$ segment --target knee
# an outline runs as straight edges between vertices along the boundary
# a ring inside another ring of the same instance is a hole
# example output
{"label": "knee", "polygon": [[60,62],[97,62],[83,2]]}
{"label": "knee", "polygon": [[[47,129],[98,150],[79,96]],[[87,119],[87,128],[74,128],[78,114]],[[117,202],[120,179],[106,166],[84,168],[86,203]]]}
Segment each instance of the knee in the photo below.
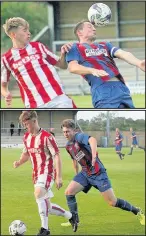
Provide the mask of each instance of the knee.
{"label": "knee", "polygon": [[74,191],[70,188],[67,188],[65,191],[65,195],[75,195]]}
{"label": "knee", "polygon": [[44,193],[41,188],[37,188],[36,190],[35,188],[34,195],[36,199],[38,199],[43,197],[44,195]]}
{"label": "knee", "polygon": [[108,202],[109,206],[114,207],[115,207],[117,200],[116,202],[116,198],[115,200],[109,200]]}

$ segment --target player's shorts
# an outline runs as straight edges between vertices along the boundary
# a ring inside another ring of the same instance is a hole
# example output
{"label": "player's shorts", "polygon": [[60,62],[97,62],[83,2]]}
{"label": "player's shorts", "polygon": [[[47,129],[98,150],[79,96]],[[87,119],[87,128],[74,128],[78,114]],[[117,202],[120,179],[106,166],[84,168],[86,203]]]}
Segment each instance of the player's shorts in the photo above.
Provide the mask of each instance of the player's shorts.
{"label": "player's shorts", "polygon": [[92,99],[92,101],[94,108],[119,108],[121,104],[125,106],[127,108],[135,108],[131,97],[129,89],[126,85],[119,81],[108,81],[110,82],[106,82],[95,88],[91,89]]}
{"label": "player's shorts", "polygon": [[39,108],[77,108],[72,99],[66,95],[64,94],[61,95],[54,98],[54,99],[49,102],[38,107]]}
{"label": "player's shorts", "polygon": [[87,176],[87,174],[83,172],[81,172],[79,173],[75,176],[73,180],[80,184],[84,187],[83,192],[86,193],[92,188],[90,187],[93,187],[97,189],[101,192],[105,192],[107,190],[111,188],[111,184],[106,172],[102,172],[98,175],[95,174],[90,176]]}
{"label": "player's shorts", "polygon": [[138,145],[138,144],[137,140],[133,140],[132,143],[132,145]]}
{"label": "player's shorts", "polygon": [[120,152],[122,148],[122,145],[117,145],[116,144],[115,149],[118,153],[119,150]]}
{"label": "player's shorts", "polygon": [[51,189],[54,183],[54,181],[52,177],[53,176],[51,176],[47,174],[43,174],[39,175],[34,185],[34,188],[39,187],[45,188],[47,191],[46,195],[45,193],[45,198],[50,198],[54,197],[54,195]]}

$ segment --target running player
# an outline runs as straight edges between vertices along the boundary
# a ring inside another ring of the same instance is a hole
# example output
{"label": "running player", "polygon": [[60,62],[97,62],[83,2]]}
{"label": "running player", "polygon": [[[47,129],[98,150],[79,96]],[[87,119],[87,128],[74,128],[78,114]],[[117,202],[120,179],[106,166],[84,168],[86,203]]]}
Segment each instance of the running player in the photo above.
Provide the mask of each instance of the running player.
{"label": "running player", "polygon": [[[55,180],[57,189],[61,189],[62,185],[61,161],[60,157],[59,150],[54,137],[48,132],[39,127],[37,113],[34,111],[24,111],[20,116],[19,120],[23,124],[27,131],[24,135],[23,142],[24,140],[24,149],[19,161],[14,161],[14,168],[17,168],[26,162],[30,159],[32,164],[32,171],[34,186],[34,193],[36,201],[38,205],[38,208],[41,220],[41,227],[39,233],[36,235],[49,235],[50,231],[48,227],[48,214],[63,216],[69,220],[72,216],[70,212],[65,210],[58,205],[51,203],[50,198],[54,197],[51,189]],[[54,168],[54,160],[56,163],[56,171]]]}
{"label": "running player", "polygon": [[61,51],[61,56],[60,58],[52,53],[46,46],[39,42],[30,42],[30,38],[31,34],[29,30],[29,23],[22,18],[18,17],[14,17],[7,20],[3,26],[5,33],[9,36],[12,41],[13,47],[9,50],[2,56],[1,67],[1,95],[5,97],[7,107],[11,107],[12,96],[8,88],[8,86],[11,76],[9,75],[13,75],[17,82],[20,90],[21,97],[24,103],[26,108],[76,108],[76,107],[72,100],[66,95],[63,88],[58,74],[54,66],[56,66],[63,69],[67,69],[67,64],[65,61],[65,54],[70,48],[72,44],[67,44],[62,46]]}
{"label": "running player", "polygon": [[131,212],[136,215],[139,219],[141,224],[145,226],[145,216],[141,209],[134,206],[125,200],[116,197],[107,174],[104,166],[100,160],[98,156],[97,149],[97,143],[96,139],[82,132],[76,132],[76,126],[73,120],[68,119],[63,121],[61,126],[63,133],[65,137],[68,141],[66,145],[66,150],[70,155],[73,161],[74,166],[77,173],[77,163],[81,164],[82,170],[74,178],[70,183],[67,188],[65,192],[68,206],[72,215],[72,219],[69,221],[72,225],[73,231],[76,232],[78,225],[78,209],[75,195],[82,191],[86,193],[90,190],[92,186],[99,190],[105,201],[111,206],[119,208],[123,210]]}
{"label": "running player", "polygon": [[116,128],[116,133],[115,144],[115,148],[116,152],[119,156],[121,160],[123,160],[125,155],[126,154],[121,153],[122,145],[123,137],[121,133],[120,133],[118,128]]}
{"label": "running player", "polygon": [[132,128],[130,128],[131,137],[132,141],[130,152],[128,155],[132,155],[133,149],[133,147],[139,148],[144,150],[145,152],[145,148],[138,145],[137,137],[135,132],[134,132]]}
{"label": "running player", "polygon": [[138,67],[143,71],[145,71],[145,60],[142,61],[138,59],[133,55],[131,53],[114,46],[109,42],[100,42],[98,43],[94,42],[96,39],[96,30],[94,26],[90,22],[86,21],[82,21],[78,23],[74,29],[74,32],[79,42],[78,43],[74,43],[71,49],[66,55],[66,60],[68,63],[68,67],[70,72],[75,74],[82,75],[91,87],[91,91],[92,101],[94,108],[134,108],[133,102],[128,88],[125,84],[125,82],[116,65],[113,58],[116,57],[125,61],[128,63]]}

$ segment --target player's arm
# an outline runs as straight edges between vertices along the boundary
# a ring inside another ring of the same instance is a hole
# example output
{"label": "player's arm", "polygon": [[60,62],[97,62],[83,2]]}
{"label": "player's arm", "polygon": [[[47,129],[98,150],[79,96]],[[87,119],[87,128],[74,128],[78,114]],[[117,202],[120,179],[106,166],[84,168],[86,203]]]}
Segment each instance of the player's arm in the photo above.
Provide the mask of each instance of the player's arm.
{"label": "player's arm", "polygon": [[96,161],[97,146],[97,141],[94,137],[90,137],[88,141],[90,145],[92,153],[92,166],[94,166]]}
{"label": "player's arm", "polygon": [[18,168],[21,164],[22,165],[29,160],[30,156],[29,156],[28,152],[23,152],[21,155],[20,159],[18,161],[14,161],[13,166],[14,168]]}
{"label": "player's arm", "polygon": [[65,59],[66,53],[68,53],[72,46],[72,43],[67,43],[69,44],[64,44],[61,48],[61,55],[56,65],[58,67],[62,69],[67,69],[68,65],[66,61],[66,57]]}
{"label": "player's arm", "polygon": [[8,88],[9,81],[10,79],[10,75],[11,73],[6,66],[3,60],[3,57],[1,60],[1,94],[5,99],[5,100],[7,107],[11,107],[12,97],[12,96]]}
{"label": "player's arm", "polygon": [[118,49],[114,54],[114,56],[125,61],[130,64],[136,66],[142,70],[143,71],[145,71],[145,60],[140,60],[137,58],[131,53],[127,51],[121,50],[123,49]]}
{"label": "player's arm", "polygon": [[55,158],[55,162],[56,172],[56,186],[59,190],[60,187],[62,187],[62,165],[61,158],[59,153],[57,153],[54,158]]}
{"label": "player's arm", "polygon": [[79,172],[79,166],[77,161],[73,159],[73,166],[76,174],[80,173]]}
{"label": "player's arm", "polygon": [[102,70],[100,70],[88,67],[83,66],[79,64],[78,65],[78,61],[70,61],[68,64],[68,68],[70,72],[75,74],[82,75],[86,75],[91,74],[95,76],[106,76],[109,74],[106,71]]}

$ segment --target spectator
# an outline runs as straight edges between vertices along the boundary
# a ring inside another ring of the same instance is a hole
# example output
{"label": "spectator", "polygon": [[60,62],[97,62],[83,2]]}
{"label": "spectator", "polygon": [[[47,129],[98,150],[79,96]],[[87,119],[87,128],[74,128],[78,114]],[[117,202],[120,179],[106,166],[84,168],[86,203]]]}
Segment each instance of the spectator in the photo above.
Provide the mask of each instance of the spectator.
{"label": "spectator", "polygon": [[10,133],[12,137],[14,133],[14,130],[15,126],[13,122],[11,122],[10,127]]}

